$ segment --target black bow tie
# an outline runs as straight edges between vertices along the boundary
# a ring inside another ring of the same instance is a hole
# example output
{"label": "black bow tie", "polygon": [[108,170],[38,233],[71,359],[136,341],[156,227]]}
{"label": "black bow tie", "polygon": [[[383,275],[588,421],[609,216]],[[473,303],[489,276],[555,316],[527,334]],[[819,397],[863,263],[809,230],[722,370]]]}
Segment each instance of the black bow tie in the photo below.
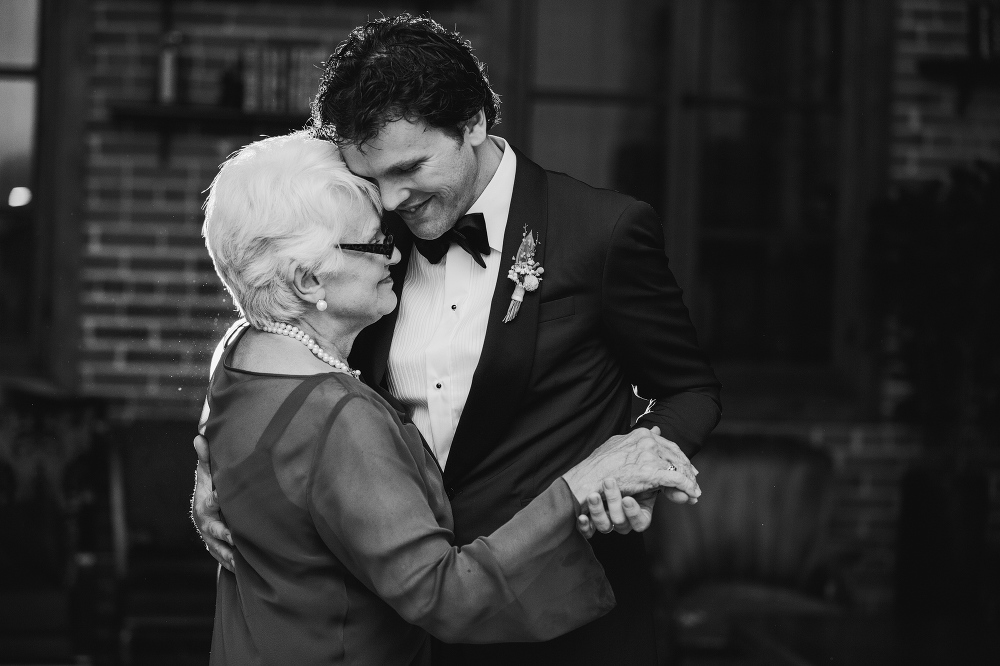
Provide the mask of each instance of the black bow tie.
{"label": "black bow tie", "polygon": [[450,246],[454,243],[469,253],[476,262],[482,267],[487,267],[482,256],[488,256],[491,250],[489,244],[484,215],[480,213],[472,213],[464,216],[450,229],[437,239],[429,240],[415,238],[414,243],[418,251],[430,262],[434,264],[439,263],[442,257],[447,253]]}

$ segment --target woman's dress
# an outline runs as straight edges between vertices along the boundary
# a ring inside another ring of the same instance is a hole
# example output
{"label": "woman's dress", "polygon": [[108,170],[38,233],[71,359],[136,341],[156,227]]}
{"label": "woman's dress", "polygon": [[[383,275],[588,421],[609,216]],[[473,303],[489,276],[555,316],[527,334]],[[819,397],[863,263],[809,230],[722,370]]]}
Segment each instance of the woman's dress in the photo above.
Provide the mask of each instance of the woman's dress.
{"label": "woman's dress", "polygon": [[378,393],[352,376],[335,372],[305,376],[264,374],[234,369],[228,361],[243,332],[232,336],[209,387],[211,414],[207,425],[212,473],[222,513],[236,545],[235,573],[220,571],[211,664],[426,664],[430,648],[427,632],[445,641],[500,642],[547,640],[594,620],[614,607],[613,593],[587,542],[574,528],[579,506],[561,478],[497,531],[460,548],[452,547],[452,515],[436,459],[413,424]]}

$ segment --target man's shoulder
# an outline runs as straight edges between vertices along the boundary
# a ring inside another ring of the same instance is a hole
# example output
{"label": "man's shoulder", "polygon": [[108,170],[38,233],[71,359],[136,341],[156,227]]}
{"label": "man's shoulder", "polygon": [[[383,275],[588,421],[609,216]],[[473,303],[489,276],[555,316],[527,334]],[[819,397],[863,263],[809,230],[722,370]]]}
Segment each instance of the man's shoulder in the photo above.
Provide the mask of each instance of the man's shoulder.
{"label": "man's shoulder", "polygon": [[629,207],[635,206],[648,207],[648,205],[631,196],[612,189],[596,187],[566,173],[545,168],[532,161],[516,149],[519,170],[523,168],[530,178],[545,178],[550,210],[554,207],[558,210],[566,209],[576,212],[589,213],[586,217],[612,215],[616,218]]}
{"label": "man's shoulder", "polygon": [[550,206],[554,206],[556,210],[567,210],[590,217],[609,218],[614,221],[626,210],[634,206],[646,207],[648,205],[631,196],[611,189],[596,187],[565,173],[546,169]]}
{"label": "man's shoulder", "polygon": [[518,169],[524,169],[523,177],[527,177],[537,184],[541,180],[544,186],[535,190],[545,192],[549,234],[556,237],[568,234],[572,235],[573,245],[580,248],[591,247],[599,253],[606,251],[622,221],[643,220],[647,223],[659,217],[651,206],[629,195],[611,189],[596,187],[566,173],[544,168],[518,153]]}
{"label": "man's shoulder", "polygon": [[629,195],[609,189],[595,187],[565,173],[546,170],[548,215],[550,226],[569,227],[580,243],[590,240],[606,250],[622,220],[633,220],[656,215],[655,211],[647,204]]}

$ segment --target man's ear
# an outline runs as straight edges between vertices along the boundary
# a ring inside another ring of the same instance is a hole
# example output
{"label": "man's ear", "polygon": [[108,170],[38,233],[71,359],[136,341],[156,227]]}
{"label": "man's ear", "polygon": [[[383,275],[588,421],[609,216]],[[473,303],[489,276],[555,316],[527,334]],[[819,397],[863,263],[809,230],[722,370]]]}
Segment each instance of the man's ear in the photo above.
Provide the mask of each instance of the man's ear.
{"label": "man's ear", "polygon": [[325,298],[325,290],[314,273],[307,271],[300,266],[296,266],[292,283],[292,287],[293,291],[297,297],[307,302],[314,304],[320,300]]}
{"label": "man's ear", "polygon": [[477,113],[468,119],[462,126],[463,135],[463,139],[469,142],[474,147],[481,145],[488,137],[487,123],[484,109],[480,109]]}

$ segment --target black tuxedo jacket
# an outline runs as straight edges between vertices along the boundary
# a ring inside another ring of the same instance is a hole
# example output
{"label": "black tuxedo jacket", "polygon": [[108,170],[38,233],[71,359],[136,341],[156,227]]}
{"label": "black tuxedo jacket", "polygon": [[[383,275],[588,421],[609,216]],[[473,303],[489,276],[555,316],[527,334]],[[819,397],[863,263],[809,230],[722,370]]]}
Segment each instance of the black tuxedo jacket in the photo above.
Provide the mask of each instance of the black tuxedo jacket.
{"label": "black tuxedo jacket", "polygon": [[[544,170],[517,151],[517,169],[499,273],[482,352],[444,471],[444,482],[453,507],[457,546],[496,530],[559,476],[609,438],[629,430],[632,389],[652,403],[637,425],[660,426],[662,434],[692,456],[720,419],[719,384],[698,344],[681,292],[667,264],[661,223],[649,205],[615,192],[593,188],[566,175]],[[618,607],[599,621],[549,643],[494,646],[436,646],[436,663],[557,663],[578,655],[578,663],[627,663],[656,663],[648,578],[641,535],[596,535],[592,543],[616,594]],[[358,335],[350,361],[371,384],[385,384],[386,365],[397,313],[393,312]],[[526,294],[516,319],[502,324],[515,284],[506,277],[526,227],[540,239],[535,258],[545,269],[539,290]],[[397,216],[387,213],[386,221],[403,255],[393,270],[394,290],[401,296],[413,238]]]}

